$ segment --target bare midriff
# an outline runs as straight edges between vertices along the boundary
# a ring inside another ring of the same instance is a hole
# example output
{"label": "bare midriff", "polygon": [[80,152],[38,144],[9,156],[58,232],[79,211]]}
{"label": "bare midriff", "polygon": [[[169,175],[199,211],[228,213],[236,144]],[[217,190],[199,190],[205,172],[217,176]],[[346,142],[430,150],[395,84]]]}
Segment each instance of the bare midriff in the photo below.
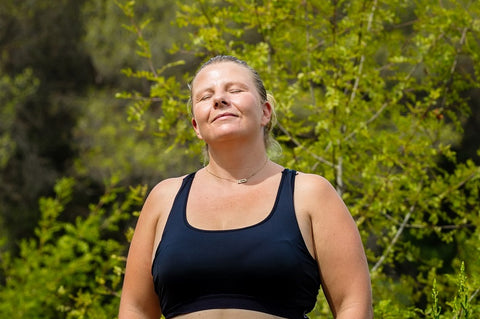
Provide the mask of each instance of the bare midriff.
{"label": "bare midriff", "polygon": [[212,309],[210,310],[204,310],[182,315],[173,318],[178,319],[229,319],[233,318],[238,319],[285,319],[285,318],[273,315],[255,311],[240,309]]}

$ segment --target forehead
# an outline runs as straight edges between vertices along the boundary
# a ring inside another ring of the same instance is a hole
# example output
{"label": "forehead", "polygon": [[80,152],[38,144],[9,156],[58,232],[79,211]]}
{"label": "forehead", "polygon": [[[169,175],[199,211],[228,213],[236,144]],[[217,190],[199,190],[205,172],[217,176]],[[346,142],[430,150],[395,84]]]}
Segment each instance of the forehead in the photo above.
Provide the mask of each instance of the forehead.
{"label": "forehead", "polygon": [[205,66],[205,67],[198,72],[194,79],[192,83],[192,90],[198,89],[202,87],[224,83],[229,82],[242,82],[246,84],[253,84],[253,76],[250,70],[246,67],[237,63],[229,61],[220,62]]}

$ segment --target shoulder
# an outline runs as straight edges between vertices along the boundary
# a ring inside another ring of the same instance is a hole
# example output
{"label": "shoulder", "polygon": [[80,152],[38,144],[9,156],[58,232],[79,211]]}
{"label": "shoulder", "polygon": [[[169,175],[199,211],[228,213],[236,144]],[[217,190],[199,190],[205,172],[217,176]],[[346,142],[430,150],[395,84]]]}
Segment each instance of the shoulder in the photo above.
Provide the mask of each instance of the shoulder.
{"label": "shoulder", "polygon": [[298,172],[295,183],[295,201],[303,211],[308,213],[312,219],[312,220],[330,218],[340,215],[349,214],[349,213],[343,201],[331,183],[325,178],[319,175]]}
{"label": "shoulder", "polygon": [[186,176],[168,178],[163,180],[154,186],[148,195],[146,199],[140,216],[156,219],[166,212],[173,203],[175,197],[182,184],[183,180]]}
{"label": "shoulder", "polygon": [[307,195],[316,195],[315,198],[324,197],[339,197],[336,191],[332,185],[327,179],[320,175],[300,172],[297,173],[295,184],[295,188],[297,192]]}
{"label": "shoulder", "polygon": [[167,218],[171,207],[174,201],[176,194],[181,186],[183,177],[176,177],[163,180],[153,187],[146,199],[144,203],[135,227],[135,231],[132,243],[132,247],[137,247],[132,251],[141,251],[145,250],[149,255],[151,252],[151,247],[145,244],[148,243],[153,243],[157,232],[157,227],[159,224],[163,225]]}
{"label": "shoulder", "polygon": [[165,202],[171,201],[175,197],[179,190],[182,184],[184,179],[187,175],[184,176],[168,178],[161,181],[153,187],[148,196],[146,200],[145,204],[161,204]]}
{"label": "shoulder", "polygon": [[179,188],[180,188],[184,179],[188,175],[184,175],[184,176],[168,178],[161,181],[153,187],[146,200],[161,200],[170,197],[178,192]]}

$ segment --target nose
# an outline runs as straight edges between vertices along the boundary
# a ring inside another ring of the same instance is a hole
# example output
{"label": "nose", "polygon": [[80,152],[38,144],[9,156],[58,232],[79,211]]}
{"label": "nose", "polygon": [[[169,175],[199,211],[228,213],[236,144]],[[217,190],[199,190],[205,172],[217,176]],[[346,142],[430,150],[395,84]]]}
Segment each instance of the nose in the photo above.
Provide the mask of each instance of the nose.
{"label": "nose", "polygon": [[221,108],[229,105],[229,103],[227,99],[224,95],[220,94],[219,94],[214,97],[214,107],[217,108]]}

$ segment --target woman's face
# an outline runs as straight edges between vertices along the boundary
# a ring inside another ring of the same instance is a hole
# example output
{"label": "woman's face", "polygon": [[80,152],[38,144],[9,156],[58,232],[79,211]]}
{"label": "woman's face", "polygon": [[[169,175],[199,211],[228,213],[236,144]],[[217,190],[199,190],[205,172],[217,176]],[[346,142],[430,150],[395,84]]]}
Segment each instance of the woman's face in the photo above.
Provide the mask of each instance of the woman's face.
{"label": "woman's face", "polygon": [[208,144],[218,141],[226,141],[233,138],[257,138],[259,133],[263,140],[263,127],[269,122],[271,114],[271,105],[267,102],[262,102],[255,85],[250,70],[234,62],[221,62],[207,66],[198,73],[192,84],[192,106],[193,116],[192,123],[197,136]]}

